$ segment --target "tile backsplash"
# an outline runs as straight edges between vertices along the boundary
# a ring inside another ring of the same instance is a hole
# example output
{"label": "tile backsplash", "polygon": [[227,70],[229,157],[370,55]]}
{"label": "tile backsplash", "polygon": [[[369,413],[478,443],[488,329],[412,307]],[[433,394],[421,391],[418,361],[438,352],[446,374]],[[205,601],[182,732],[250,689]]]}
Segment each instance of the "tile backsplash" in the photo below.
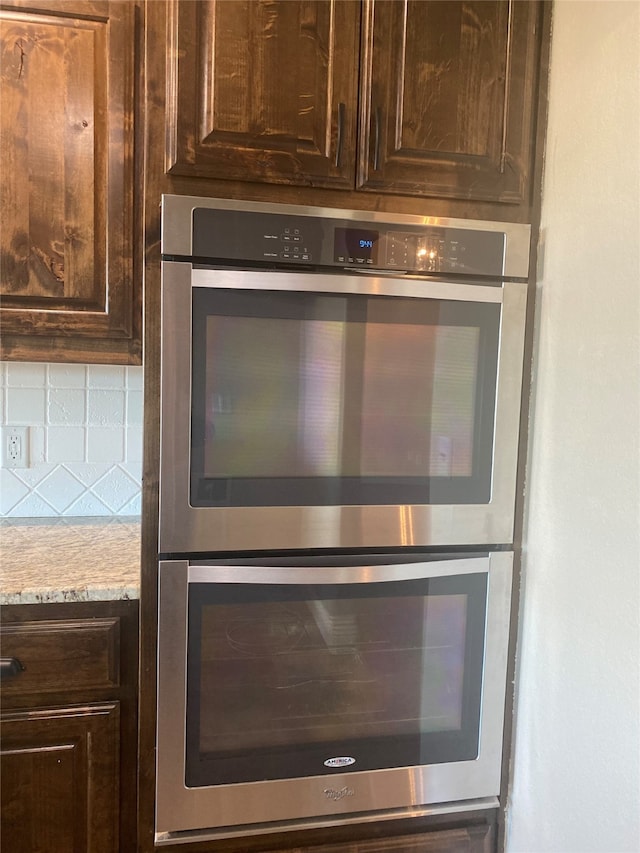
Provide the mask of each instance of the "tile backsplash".
{"label": "tile backsplash", "polygon": [[2,427],[29,426],[29,468],[0,468],[0,517],[111,516],[133,516],[140,515],[142,452],[143,376],[142,367],[67,364],[0,363],[0,423]]}

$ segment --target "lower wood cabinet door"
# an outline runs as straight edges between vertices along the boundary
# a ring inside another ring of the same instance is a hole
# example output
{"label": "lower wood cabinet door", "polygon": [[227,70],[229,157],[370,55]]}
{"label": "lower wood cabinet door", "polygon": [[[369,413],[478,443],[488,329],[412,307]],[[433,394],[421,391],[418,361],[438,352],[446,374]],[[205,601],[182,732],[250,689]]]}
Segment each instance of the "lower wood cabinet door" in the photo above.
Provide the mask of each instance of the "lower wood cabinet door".
{"label": "lower wood cabinet door", "polygon": [[300,847],[288,850],[287,853],[495,853],[495,836],[493,824],[481,823],[431,831],[426,830],[422,833],[342,843],[329,844],[311,847]]}
{"label": "lower wood cabinet door", "polygon": [[4,853],[116,853],[119,849],[119,746],[120,710],[118,702],[66,707],[9,711],[2,715],[2,735],[0,757],[1,779],[1,822],[0,849]]}

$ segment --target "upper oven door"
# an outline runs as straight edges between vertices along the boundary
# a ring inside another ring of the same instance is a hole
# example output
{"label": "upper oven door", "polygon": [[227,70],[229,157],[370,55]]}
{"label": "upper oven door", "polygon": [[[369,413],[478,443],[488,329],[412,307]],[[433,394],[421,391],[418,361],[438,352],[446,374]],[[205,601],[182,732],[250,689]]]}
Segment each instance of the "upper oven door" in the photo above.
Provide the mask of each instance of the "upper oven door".
{"label": "upper oven door", "polygon": [[227,270],[194,268],[189,263],[163,262],[160,553],[169,554],[235,550],[345,548],[508,543],[512,540],[526,291],[524,284],[464,284],[387,276]]}

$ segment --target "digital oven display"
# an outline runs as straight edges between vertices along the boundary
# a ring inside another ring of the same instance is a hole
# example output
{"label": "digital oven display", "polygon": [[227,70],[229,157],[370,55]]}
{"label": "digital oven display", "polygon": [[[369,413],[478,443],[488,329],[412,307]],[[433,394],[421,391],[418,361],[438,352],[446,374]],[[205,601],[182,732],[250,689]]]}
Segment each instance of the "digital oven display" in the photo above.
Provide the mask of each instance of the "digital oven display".
{"label": "digital oven display", "polygon": [[379,231],[344,228],[336,228],[334,240],[334,261],[340,263],[365,263],[373,266],[377,261],[377,250],[379,239]]}

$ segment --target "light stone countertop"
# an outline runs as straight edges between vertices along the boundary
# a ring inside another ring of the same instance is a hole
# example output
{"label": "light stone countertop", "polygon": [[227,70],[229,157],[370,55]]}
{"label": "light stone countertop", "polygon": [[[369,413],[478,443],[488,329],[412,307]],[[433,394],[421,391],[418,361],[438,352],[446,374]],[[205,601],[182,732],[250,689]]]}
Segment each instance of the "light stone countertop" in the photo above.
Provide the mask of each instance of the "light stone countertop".
{"label": "light stone countertop", "polygon": [[84,518],[0,519],[0,604],[18,604],[79,601],[101,601],[140,598],[140,519],[127,517]]}

